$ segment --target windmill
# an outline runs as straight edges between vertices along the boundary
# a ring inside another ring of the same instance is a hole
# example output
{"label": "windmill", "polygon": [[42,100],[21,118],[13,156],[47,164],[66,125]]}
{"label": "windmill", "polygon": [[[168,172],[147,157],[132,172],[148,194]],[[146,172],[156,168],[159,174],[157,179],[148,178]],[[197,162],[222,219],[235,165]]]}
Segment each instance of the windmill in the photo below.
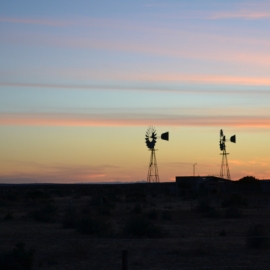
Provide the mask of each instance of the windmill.
{"label": "windmill", "polygon": [[[220,139],[219,143],[220,149],[222,152],[222,160],[220,172],[220,177],[225,178],[225,177],[230,180],[231,180],[229,168],[227,156],[229,153],[226,152],[226,146],[225,141],[226,143],[226,137],[224,134],[222,128],[220,131]],[[234,135],[230,137],[230,142],[236,143],[236,135]]]}
{"label": "windmill", "polygon": [[[159,177],[157,164],[155,152],[156,151],[155,146],[158,137],[155,129],[153,126],[150,126],[147,130],[146,132],[145,139],[146,144],[148,148],[151,152],[149,165],[148,169],[147,182],[153,182],[158,183],[159,181]],[[163,140],[169,140],[169,132],[168,132],[161,134],[160,138]]]}

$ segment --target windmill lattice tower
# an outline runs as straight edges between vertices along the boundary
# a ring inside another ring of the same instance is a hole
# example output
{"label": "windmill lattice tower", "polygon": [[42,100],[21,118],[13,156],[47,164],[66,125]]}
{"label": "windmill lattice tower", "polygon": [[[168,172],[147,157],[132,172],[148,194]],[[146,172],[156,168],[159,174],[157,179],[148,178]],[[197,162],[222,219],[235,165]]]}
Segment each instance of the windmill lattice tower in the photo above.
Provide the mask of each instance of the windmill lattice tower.
{"label": "windmill lattice tower", "polygon": [[[154,183],[159,183],[159,176],[157,163],[156,156],[156,152],[155,145],[158,137],[157,136],[156,131],[154,127],[150,126],[147,130],[145,139],[147,147],[148,147],[151,152],[150,157],[149,168],[148,166],[147,182],[149,183],[153,182]],[[167,132],[162,134],[161,135],[161,139],[169,141],[169,133]]]}
{"label": "windmill lattice tower", "polygon": [[[220,139],[219,143],[220,149],[222,152],[222,159],[220,171],[220,176],[221,178],[225,178],[229,180],[231,180],[230,172],[228,162],[227,155],[229,155],[230,154],[226,152],[226,146],[225,141],[226,143],[226,137],[224,134],[222,128],[220,131]],[[230,139],[231,142],[236,143],[236,135],[232,135]]]}

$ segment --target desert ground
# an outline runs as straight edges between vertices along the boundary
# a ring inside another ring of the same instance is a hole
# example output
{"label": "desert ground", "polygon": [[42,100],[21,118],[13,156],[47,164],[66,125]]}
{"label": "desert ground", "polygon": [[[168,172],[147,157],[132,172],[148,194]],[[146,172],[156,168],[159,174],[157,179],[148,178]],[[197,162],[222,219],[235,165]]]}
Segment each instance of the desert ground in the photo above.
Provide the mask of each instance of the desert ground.
{"label": "desert ground", "polygon": [[122,269],[122,250],[128,250],[128,270],[175,269],[270,269],[270,248],[269,244],[270,210],[267,203],[259,205],[254,203],[254,198],[266,197],[266,203],[268,196],[257,194],[181,194],[174,187],[174,183],[166,184],[121,184],[93,185],[89,184],[67,185],[0,185],[0,227],[1,247],[0,266],[9,268],[7,257],[17,261],[18,255],[26,261],[25,265],[15,269],[88,269]]}

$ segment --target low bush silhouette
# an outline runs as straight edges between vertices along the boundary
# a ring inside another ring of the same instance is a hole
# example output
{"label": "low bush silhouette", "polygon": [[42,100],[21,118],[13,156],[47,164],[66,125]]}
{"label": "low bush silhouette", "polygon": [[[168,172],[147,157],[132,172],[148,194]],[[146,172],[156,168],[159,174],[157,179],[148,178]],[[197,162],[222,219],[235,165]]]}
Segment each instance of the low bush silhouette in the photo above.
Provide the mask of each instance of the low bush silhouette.
{"label": "low bush silhouette", "polygon": [[176,255],[183,257],[190,257],[194,258],[195,257],[199,257],[210,256],[214,254],[213,249],[214,248],[210,245],[206,245],[208,244],[204,243],[196,242],[198,243],[194,243],[193,246],[181,247],[168,251],[167,254]]}
{"label": "low bush silhouette", "polygon": [[156,210],[150,210],[147,214],[148,218],[152,220],[156,220],[158,217],[158,211]]}
{"label": "low bush silhouette", "polygon": [[43,200],[47,200],[51,198],[51,196],[47,193],[43,192],[45,191],[39,190],[34,190],[29,192],[28,192],[25,197],[26,200],[28,201],[28,200],[32,201]]}
{"label": "low bush silhouette", "polygon": [[216,208],[212,207],[209,207],[204,214],[205,217],[212,218],[220,218],[222,216],[220,211]]}
{"label": "low bush silhouette", "polygon": [[242,211],[238,208],[234,207],[229,207],[231,208],[226,209],[225,213],[225,217],[228,218],[239,218],[243,217]]}
{"label": "low bush silhouette", "polygon": [[36,220],[42,222],[56,222],[57,210],[54,204],[50,203],[46,203],[38,206],[31,212],[30,216],[34,218]]}
{"label": "low bush silhouette", "polygon": [[211,207],[210,204],[209,200],[206,198],[201,198],[203,199],[199,199],[197,202],[197,206],[196,207],[197,211],[202,213],[207,212],[208,212]]}
{"label": "low bush silhouette", "polygon": [[6,221],[13,220],[14,218],[12,214],[8,212],[5,216],[4,219]]}
{"label": "low bush silhouette", "polygon": [[172,214],[170,211],[163,211],[161,215],[161,220],[165,220],[169,221],[173,219]]}
{"label": "low bush silhouette", "polygon": [[10,251],[0,253],[0,269],[7,270],[31,270],[33,266],[34,251],[30,249],[25,251],[25,247],[24,243],[18,243],[14,249]]}
{"label": "low bush silhouette", "polygon": [[101,206],[99,209],[99,213],[104,216],[110,216],[112,213],[112,211],[110,207],[105,206]]}
{"label": "low bush silhouette", "polygon": [[76,209],[72,207],[68,207],[70,208],[67,208],[63,216],[62,220],[62,224],[63,228],[69,228],[73,229],[77,228],[78,225],[79,215]]}
{"label": "low bush silhouette", "polygon": [[140,204],[136,204],[132,210],[131,209],[131,213],[135,214],[139,214],[142,213],[142,206]]}
{"label": "low bush silhouette", "polygon": [[0,196],[0,207],[7,207],[9,205],[6,199],[5,198],[1,198]]}
{"label": "low bush silhouette", "polygon": [[155,225],[152,221],[147,218],[143,216],[139,216],[129,219],[125,225],[124,230],[124,234],[129,235],[131,235],[140,238],[146,237],[149,238],[156,238],[161,237],[165,234],[164,233],[163,229],[159,226]]}
{"label": "low bush silhouette", "polygon": [[232,194],[231,196],[223,201],[222,204],[223,207],[246,207],[248,204],[248,202],[242,195],[238,194]]}
{"label": "low bush silhouette", "polygon": [[147,201],[146,196],[145,194],[138,191],[139,192],[134,192],[136,191],[128,193],[126,195],[126,201],[129,202],[140,202],[142,203]]}
{"label": "low bush silhouette", "polygon": [[227,235],[227,233],[225,229],[221,229],[223,230],[219,231],[219,236],[224,237],[228,236]]}
{"label": "low bush silhouette", "polygon": [[264,249],[269,248],[269,239],[268,232],[265,226],[261,224],[251,226],[247,233],[247,237],[246,242],[248,248],[260,249]]}
{"label": "low bush silhouette", "polygon": [[97,217],[83,216],[79,221],[78,226],[78,230],[83,234],[88,234],[102,236],[109,236],[113,233],[112,226],[109,222],[104,220],[104,219]]}
{"label": "low bush silhouette", "polygon": [[257,178],[253,176],[246,176],[244,177],[240,179],[239,179],[237,183],[246,184],[258,184],[259,182]]}
{"label": "low bush silhouette", "polygon": [[115,203],[111,201],[111,199],[106,196],[96,196],[92,198],[83,206],[82,212],[85,214],[89,214],[98,213],[104,215],[111,215],[114,210],[116,206],[116,204]]}

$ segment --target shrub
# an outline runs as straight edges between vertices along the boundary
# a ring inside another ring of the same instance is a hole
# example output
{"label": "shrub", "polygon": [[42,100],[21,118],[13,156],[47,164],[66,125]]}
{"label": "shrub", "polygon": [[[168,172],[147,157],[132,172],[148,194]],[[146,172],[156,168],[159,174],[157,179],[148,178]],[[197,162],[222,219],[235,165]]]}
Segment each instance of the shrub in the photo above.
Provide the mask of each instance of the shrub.
{"label": "shrub", "polygon": [[33,265],[33,259],[34,251],[30,249],[29,250],[25,250],[24,245],[24,243],[18,243],[15,248],[11,251],[5,252],[0,253],[0,269],[11,270],[31,270]]}
{"label": "shrub", "polygon": [[51,198],[51,196],[43,191],[41,190],[33,190],[35,191],[31,191],[26,194],[26,200],[36,201],[39,200],[47,200]]}
{"label": "shrub", "polygon": [[215,218],[219,218],[221,215],[219,211],[214,207],[210,205],[210,203],[209,199],[206,198],[202,198],[197,201],[197,205],[196,208],[198,212],[203,213],[204,216],[206,217]]}
{"label": "shrub", "polygon": [[213,248],[211,245],[204,243],[196,242],[198,243],[193,243],[192,246],[180,247],[176,249],[171,250],[168,252],[166,253],[169,254],[178,255],[182,257],[193,257],[191,258],[198,257],[209,256],[213,255]]}
{"label": "shrub", "polygon": [[244,207],[248,205],[248,203],[246,199],[242,196],[239,194],[233,194],[227,199],[226,199],[222,202],[222,206],[225,207]]}
{"label": "shrub", "polygon": [[203,199],[198,200],[197,202],[197,206],[196,208],[198,212],[208,212],[210,207],[210,203],[208,199],[203,198]]}
{"label": "shrub", "polygon": [[131,209],[131,213],[135,214],[139,214],[142,213],[142,208],[140,204],[136,204],[132,210]]}
{"label": "shrub", "polygon": [[257,193],[261,191],[261,187],[260,182],[259,180],[252,176],[247,176],[245,177],[244,177],[238,181],[236,181],[236,185],[238,185],[241,190],[245,190],[250,191]]}
{"label": "shrub", "polygon": [[170,211],[163,211],[161,217],[162,220],[172,220],[172,215]]}
{"label": "shrub", "polygon": [[157,210],[152,210],[147,213],[148,218],[152,220],[156,220],[158,218],[158,214]]}
{"label": "shrub", "polygon": [[237,183],[244,183],[248,184],[252,183],[250,184],[257,183],[255,184],[259,183],[258,180],[259,179],[257,179],[253,176],[246,176],[242,178],[240,179],[239,179]]}
{"label": "shrub", "polygon": [[111,209],[109,207],[103,206],[99,208],[99,213],[104,216],[110,216],[111,214]]}
{"label": "shrub", "polygon": [[126,201],[129,202],[142,202],[140,203],[146,202],[147,198],[146,200],[146,195],[140,192],[132,191],[134,192],[127,193],[126,196]]}
{"label": "shrub", "polygon": [[128,220],[124,228],[124,233],[128,235],[131,235],[137,237],[145,237],[152,238],[159,237],[163,236],[163,231],[161,227],[156,225],[151,221],[143,216],[138,216],[140,217],[135,217]]}
{"label": "shrub", "polygon": [[84,214],[91,214],[95,211],[96,207],[99,207],[100,206],[100,202],[99,202],[96,200],[93,201],[93,200],[94,199],[90,200],[83,205],[81,209],[81,212]]}
{"label": "shrub", "polygon": [[221,216],[221,214],[219,210],[213,207],[209,207],[205,213],[205,216],[211,218],[220,218]]}
{"label": "shrub", "polygon": [[[3,198],[0,198],[0,207],[4,207],[8,206],[8,205],[7,201]],[[0,196],[2,196],[1,194]]]}
{"label": "shrub", "polygon": [[209,248],[206,244],[202,243],[198,243],[195,247],[190,248],[189,253],[190,251],[190,256],[200,257],[201,256],[209,256],[211,253],[211,248]]}
{"label": "shrub", "polygon": [[95,197],[94,197],[86,203],[83,207],[82,212],[85,214],[91,214],[94,212],[99,213],[103,215],[110,215],[115,208],[116,206],[116,204],[109,199],[109,198],[105,196],[101,197],[102,196],[97,196]]}
{"label": "shrub", "polygon": [[219,236],[225,237],[226,235],[227,237],[227,233],[225,229],[223,229],[219,232]]}
{"label": "shrub", "polygon": [[70,207],[69,207],[64,214],[63,218],[62,219],[62,224],[63,228],[70,228],[74,229],[77,228],[78,222],[79,217],[77,212],[74,208]]}
{"label": "shrub", "polygon": [[103,196],[101,199],[102,203],[101,205],[111,210],[114,210],[116,206],[116,204],[107,196]]}
{"label": "shrub", "polygon": [[242,211],[235,207],[232,207],[228,208],[225,212],[225,217],[228,218],[241,218],[243,216]]}
{"label": "shrub", "polygon": [[78,230],[83,234],[89,234],[103,236],[107,236],[111,234],[112,234],[112,225],[104,220],[100,218],[95,218],[87,216],[84,216],[79,222],[78,226]]}
{"label": "shrub", "polygon": [[8,212],[5,216],[4,219],[6,221],[15,219],[14,218],[12,214]]}
{"label": "shrub", "polygon": [[260,224],[253,226],[248,230],[247,235],[246,243],[248,248],[263,249],[268,248],[269,246],[269,238],[268,233],[264,225]]}
{"label": "shrub", "polygon": [[112,202],[121,202],[122,200],[122,196],[121,192],[122,193],[121,189],[116,189],[112,191],[107,194],[107,196],[110,200]]}
{"label": "shrub", "polygon": [[19,193],[17,192],[19,191],[12,191],[14,192],[10,191],[6,196],[6,199],[12,202],[18,201],[20,197]]}
{"label": "shrub", "polygon": [[56,219],[57,210],[55,206],[54,205],[50,203],[45,203],[47,204],[43,204],[38,207],[33,211],[32,211],[31,215],[35,220],[43,222],[54,222]]}

